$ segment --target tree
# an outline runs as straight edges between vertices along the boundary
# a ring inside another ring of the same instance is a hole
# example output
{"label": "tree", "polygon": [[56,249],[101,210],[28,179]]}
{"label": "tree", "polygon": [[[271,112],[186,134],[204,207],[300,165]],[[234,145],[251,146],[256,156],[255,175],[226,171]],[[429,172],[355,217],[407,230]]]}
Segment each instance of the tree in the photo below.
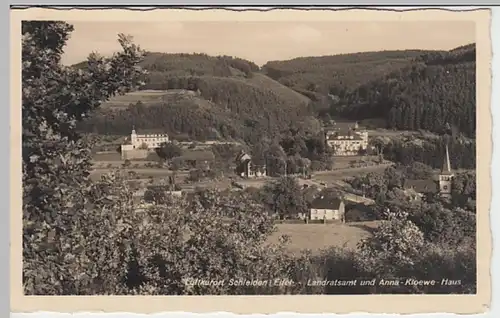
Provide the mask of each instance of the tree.
{"label": "tree", "polygon": [[296,179],[292,177],[281,177],[279,180],[273,183],[268,183],[263,187],[262,192],[265,197],[264,201],[271,211],[282,219],[289,218],[296,218],[301,213],[306,213],[307,209],[307,204],[303,195],[303,193]]}
{"label": "tree", "polygon": [[406,178],[411,179],[431,179],[434,173],[431,167],[423,163],[419,162],[414,162],[406,169],[405,174]]}
{"label": "tree", "polygon": [[273,222],[264,207],[253,200],[247,193],[239,192],[222,195],[219,191],[206,190],[195,193],[190,200],[174,200],[169,208],[163,207],[151,207],[143,223],[147,231],[139,229],[134,233],[134,243],[137,254],[134,258],[136,264],[136,281],[129,280],[129,288],[139,294],[157,295],[180,294],[265,294],[283,292],[282,288],[233,286],[229,284],[209,286],[189,283],[191,279],[209,279],[214,281],[227,280],[263,280],[281,278],[291,278],[288,266],[289,260],[279,245],[266,243],[267,238],[274,230]]}
{"label": "tree", "polygon": [[[453,179],[452,190],[452,200],[456,206],[466,207],[468,202],[475,202],[476,198],[476,173],[474,172],[458,173]],[[468,204],[474,207],[475,212],[475,204]]]}
{"label": "tree", "polygon": [[182,150],[177,144],[170,142],[166,142],[168,143],[162,143],[159,148],[156,148],[156,152],[161,159],[166,160],[170,160],[175,157],[181,156],[182,154]]}
{"label": "tree", "polygon": [[167,198],[166,191],[168,190],[167,187],[157,186],[153,187],[151,187],[146,190],[144,194],[144,201],[150,203],[159,204],[163,204],[167,203]]}
{"label": "tree", "polygon": [[281,146],[274,141],[269,147],[266,153],[267,168],[271,176],[275,176],[284,175],[286,172],[286,154]]}
{"label": "tree", "polygon": [[[104,230],[85,217],[90,213],[97,217],[108,208],[105,198],[92,195],[97,186],[91,184],[88,177],[91,167],[89,142],[75,131],[75,124],[113,95],[126,92],[141,84],[143,71],[136,67],[143,54],[139,47],[133,44],[128,36],[120,35],[118,39],[123,50],[110,58],[104,58],[91,53],[84,69],[65,67],[60,63],[64,45],[73,29],[71,25],[63,22],[23,21],[22,26],[22,107],[23,187],[23,283],[26,294],[75,294],[88,292],[92,285],[95,292],[100,293],[99,281],[109,286],[119,285],[113,275],[122,269],[109,263],[107,246],[97,245],[102,248],[100,256],[96,254],[96,244],[102,234],[113,235],[112,231]],[[100,275],[108,270],[107,278]],[[77,264],[75,258],[80,258],[81,262]]]}
{"label": "tree", "polygon": [[397,212],[387,211],[386,216],[386,220],[375,231],[372,237],[363,240],[358,244],[361,251],[361,256],[366,258],[367,265],[372,272],[391,274],[395,275],[398,267],[403,267],[412,266],[424,245],[424,235],[415,224],[408,219],[408,215],[405,211]]}

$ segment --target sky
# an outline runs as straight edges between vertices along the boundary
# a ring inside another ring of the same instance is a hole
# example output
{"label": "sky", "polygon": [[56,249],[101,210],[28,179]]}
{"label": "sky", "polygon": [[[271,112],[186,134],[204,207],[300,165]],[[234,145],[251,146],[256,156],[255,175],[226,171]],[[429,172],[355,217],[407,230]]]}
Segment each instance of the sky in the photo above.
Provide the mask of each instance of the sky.
{"label": "sky", "polygon": [[67,44],[62,63],[69,65],[83,61],[92,51],[105,55],[110,55],[120,49],[117,39],[119,32],[133,36],[135,42],[148,51],[168,53],[205,53],[209,55],[230,55],[250,60],[261,66],[271,60],[285,60],[303,56],[317,56],[370,51],[409,49],[423,49],[446,50],[470,43],[475,42],[475,26],[473,22],[457,21],[409,21],[397,22],[391,21],[375,22],[357,21],[347,22],[324,21],[316,22],[261,21],[255,22],[243,22],[229,21],[213,22],[207,21],[123,22],[69,21],[75,28]]}

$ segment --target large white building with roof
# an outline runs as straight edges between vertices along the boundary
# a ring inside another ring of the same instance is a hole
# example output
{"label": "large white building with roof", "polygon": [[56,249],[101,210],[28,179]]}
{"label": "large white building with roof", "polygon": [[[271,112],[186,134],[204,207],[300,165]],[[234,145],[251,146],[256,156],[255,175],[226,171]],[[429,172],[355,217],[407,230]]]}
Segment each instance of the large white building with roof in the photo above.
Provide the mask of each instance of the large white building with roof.
{"label": "large white building with roof", "polygon": [[335,155],[340,156],[347,156],[358,155],[362,151],[368,149],[368,132],[365,130],[360,130],[357,123],[351,127],[345,128],[346,127],[338,128],[334,126],[327,129],[325,135],[327,144],[334,149]]}
{"label": "large white building with roof", "polygon": [[151,150],[160,147],[162,143],[169,142],[169,138],[168,134],[137,134],[135,129],[133,127],[130,137],[129,143],[122,145],[122,151],[125,150],[146,149]]}

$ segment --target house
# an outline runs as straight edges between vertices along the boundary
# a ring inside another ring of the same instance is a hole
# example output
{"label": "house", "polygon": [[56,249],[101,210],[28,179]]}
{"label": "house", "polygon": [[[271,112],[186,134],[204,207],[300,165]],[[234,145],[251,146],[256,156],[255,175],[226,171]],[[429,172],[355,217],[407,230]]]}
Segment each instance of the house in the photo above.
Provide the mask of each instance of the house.
{"label": "house", "polygon": [[332,196],[328,195],[321,195],[312,201],[310,207],[310,220],[325,220],[323,221],[331,220],[337,220],[345,223],[345,204],[343,200],[337,197]]}
{"label": "house", "polygon": [[334,149],[335,155],[340,156],[348,156],[357,155],[368,148],[368,134],[366,130],[360,130],[357,123],[351,127],[347,128],[345,126],[338,126],[334,125],[327,128],[325,134],[325,139],[327,144]]}
{"label": "house", "polygon": [[250,178],[263,177],[267,176],[267,172],[266,165],[255,165],[252,161],[252,159],[250,155],[242,151],[238,155],[236,158],[236,166],[235,171],[237,175],[246,178]]}
{"label": "house", "polygon": [[404,183],[404,189],[407,190],[407,193],[416,193],[422,195],[430,194],[434,194],[438,192],[438,187],[435,181],[430,179],[417,180],[413,179],[407,179]]}

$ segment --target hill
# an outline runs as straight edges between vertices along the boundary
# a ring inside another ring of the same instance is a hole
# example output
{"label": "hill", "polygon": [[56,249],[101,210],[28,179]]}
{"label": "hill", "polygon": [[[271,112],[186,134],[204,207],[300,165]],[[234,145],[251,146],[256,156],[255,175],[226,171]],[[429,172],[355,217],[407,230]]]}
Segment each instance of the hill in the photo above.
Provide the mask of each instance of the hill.
{"label": "hill", "polygon": [[318,93],[322,95],[331,94],[343,96],[346,92],[351,91],[363,84],[371,80],[376,79],[383,75],[402,68],[410,64],[413,59],[426,53],[428,51],[416,50],[407,50],[403,51],[389,51],[356,53],[315,57],[303,57],[285,61],[271,61],[267,63],[262,67],[262,71],[271,78],[299,92],[308,96],[313,96]]}
{"label": "hill", "polygon": [[435,52],[424,54],[415,59],[410,65],[366,83],[345,96],[341,104],[332,106],[331,114],[356,119],[383,117],[387,123],[387,127],[403,130],[413,130],[422,129],[440,133],[461,133],[470,137],[475,137],[476,107],[476,78],[475,45],[471,44],[446,52]]}
{"label": "hill", "polygon": [[[81,130],[103,134],[128,134],[134,124],[139,130],[161,130],[173,135],[197,140],[222,138],[227,139],[241,139],[251,143],[258,141],[264,136],[273,136],[288,128],[294,122],[314,114],[309,106],[310,99],[284,86],[263,74],[257,73],[258,67],[251,62],[227,56],[213,57],[202,54],[171,54],[149,53],[141,65],[149,72],[144,90],[113,98],[91,117],[80,125]],[[83,63],[76,67],[84,67]]]}

